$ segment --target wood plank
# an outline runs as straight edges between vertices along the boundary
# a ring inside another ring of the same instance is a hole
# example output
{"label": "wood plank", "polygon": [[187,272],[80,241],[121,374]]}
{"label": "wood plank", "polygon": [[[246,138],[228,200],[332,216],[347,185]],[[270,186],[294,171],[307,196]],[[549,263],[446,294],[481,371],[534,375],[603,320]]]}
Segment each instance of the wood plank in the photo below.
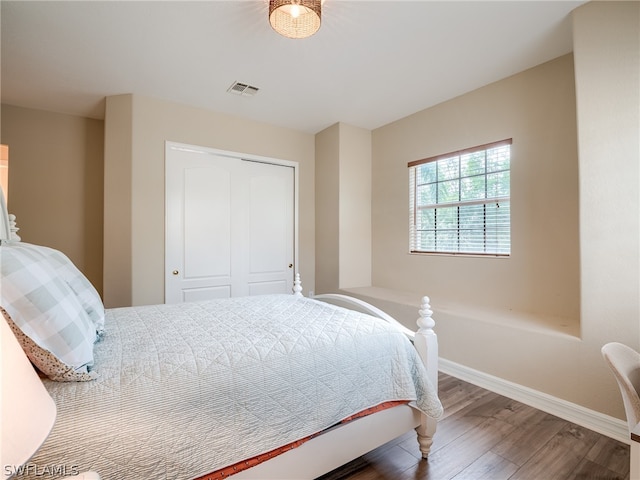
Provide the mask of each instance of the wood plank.
{"label": "wood plank", "polygon": [[445,410],[442,420],[453,414],[478,401],[483,397],[491,393],[484,389],[450,376],[441,373],[439,376],[439,396],[443,405]]}
{"label": "wood plank", "polygon": [[501,397],[488,391],[488,394],[476,400],[477,405],[469,404],[455,413],[446,417],[438,423],[438,428],[431,450],[430,457],[440,449],[446,447],[448,448],[451,443],[468,432],[477,430],[480,424],[484,422],[487,418],[477,415],[466,415],[470,411],[479,408],[482,404],[500,400]]}
{"label": "wood plank", "polygon": [[495,453],[520,466],[527,462],[531,457],[535,453],[546,445],[565,426],[566,422],[554,416],[550,415],[538,410],[532,409],[534,414],[524,416],[526,420],[522,427],[516,430],[492,450]]}
{"label": "wood plank", "polygon": [[446,479],[452,478],[468,467],[476,460],[487,452],[500,441],[512,432],[516,427],[504,421],[495,419],[489,419],[481,423],[475,428],[470,429],[465,433],[451,442],[447,446],[428,456],[430,478]]}
{"label": "wood plank", "polygon": [[630,451],[629,446],[541,411],[447,375],[439,374],[439,394],[445,410],[445,418],[439,423],[429,460],[421,460],[415,433],[411,432],[322,477],[321,480],[457,480],[576,479],[629,479]]}
{"label": "wood plank", "polygon": [[596,443],[588,453],[585,458],[589,461],[623,476],[629,472],[629,447],[621,442],[614,441],[606,437],[602,436]]}
{"label": "wood plank", "polygon": [[369,463],[370,468],[376,471],[378,475],[384,478],[400,478],[403,472],[421,463],[421,459],[416,457],[405,450],[398,445],[396,445],[381,452],[372,452],[362,457]]}
{"label": "wood plank", "polygon": [[518,471],[511,479],[516,480],[548,478],[567,479],[577,469],[581,461],[595,444],[600,435],[587,429],[573,424],[567,423],[560,431],[549,440],[545,446],[537,451]]}
{"label": "wood plank", "polygon": [[604,480],[623,480],[628,477],[623,474],[610,470],[603,466],[583,458],[576,469],[568,479],[569,480],[589,480],[593,479]]}
{"label": "wood plank", "polygon": [[454,480],[486,480],[507,479],[518,470],[519,466],[492,452],[487,452],[459,474],[454,477]]}

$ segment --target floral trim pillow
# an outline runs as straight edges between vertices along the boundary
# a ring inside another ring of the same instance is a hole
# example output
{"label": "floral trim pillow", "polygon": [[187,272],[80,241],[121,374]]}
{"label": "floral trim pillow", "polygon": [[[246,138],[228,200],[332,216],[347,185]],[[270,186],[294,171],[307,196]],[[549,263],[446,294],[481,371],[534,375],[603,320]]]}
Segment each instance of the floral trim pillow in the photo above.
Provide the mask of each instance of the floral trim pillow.
{"label": "floral trim pillow", "polygon": [[[29,249],[15,247],[19,244],[7,244],[0,246],[0,306],[5,310],[13,324],[22,332],[22,345],[30,359],[39,370],[54,380],[70,380],[85,381],[93,366],[93,346],[96,339],[96,327],[68,284],[61,278],[42,255]],[[52,357],[58,361],[53,363]]]}
{"label": "floral trim pillow", "polygon": [[37,368],[54,381],[90,381],[96,379],[97,375],[95,371],[85,373],[76,371],[71,367],[58,360],[57,357],[50,352],[40,347],[26,335],[20,329],[5,310],[0,307],[0,311],[32,364],[41,366]]}

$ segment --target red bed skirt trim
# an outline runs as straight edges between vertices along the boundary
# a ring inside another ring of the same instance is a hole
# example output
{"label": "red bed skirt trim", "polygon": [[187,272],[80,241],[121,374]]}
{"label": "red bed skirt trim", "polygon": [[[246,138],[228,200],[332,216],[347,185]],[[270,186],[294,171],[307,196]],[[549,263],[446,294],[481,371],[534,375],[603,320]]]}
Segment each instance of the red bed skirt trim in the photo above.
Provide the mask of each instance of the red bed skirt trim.
{"label": "red bed skirt trim", "polygon": [[[224,479],[234,474],[250,468],[288,451],[298,447],[313,438],[323,433],[322,431],[304,438],[249,459],[241,461],[206,475],[197,478],[194,480],[217,480]],[[345,423],[387,409],[400,405],[410,403],[407,401],[388,401],[364,410],[341,421],[340,424]]]}

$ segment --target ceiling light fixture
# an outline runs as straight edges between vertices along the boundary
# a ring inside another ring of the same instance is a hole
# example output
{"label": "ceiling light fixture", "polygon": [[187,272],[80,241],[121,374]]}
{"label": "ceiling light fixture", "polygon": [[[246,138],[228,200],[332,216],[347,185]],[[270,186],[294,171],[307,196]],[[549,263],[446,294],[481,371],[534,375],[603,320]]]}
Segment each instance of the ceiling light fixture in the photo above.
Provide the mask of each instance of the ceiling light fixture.
{"label": "ceiling light fixture", "polygon": [[306,38],[317,32],[320,27],[321,21],[321,0],[269,0],[269,21],[273,29],[278,33],[289,38]]}

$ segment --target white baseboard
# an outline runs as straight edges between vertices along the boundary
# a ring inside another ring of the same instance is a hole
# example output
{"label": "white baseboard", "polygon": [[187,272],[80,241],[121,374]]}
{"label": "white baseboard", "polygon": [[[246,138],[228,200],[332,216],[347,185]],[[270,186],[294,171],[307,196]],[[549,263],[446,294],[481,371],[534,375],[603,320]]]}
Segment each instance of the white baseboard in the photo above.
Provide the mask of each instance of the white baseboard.
{"label": "white baseboard", "polygon": [[439,358],[439,370],[447,374],[528,405],[624,443],[630,444],[630,438],[627,423],[624,421],[535,390],[470,368],[445,359]]}

